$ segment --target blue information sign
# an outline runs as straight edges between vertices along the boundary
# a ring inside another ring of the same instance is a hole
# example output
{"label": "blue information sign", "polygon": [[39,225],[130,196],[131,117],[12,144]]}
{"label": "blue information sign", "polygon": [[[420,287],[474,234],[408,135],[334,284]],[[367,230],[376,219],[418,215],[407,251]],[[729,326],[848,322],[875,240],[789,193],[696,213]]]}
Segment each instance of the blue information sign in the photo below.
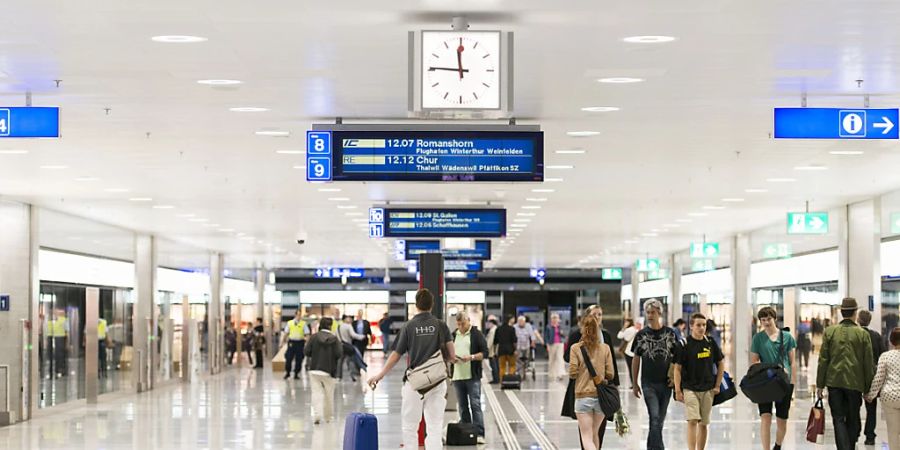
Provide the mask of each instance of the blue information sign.
{"label": "blue information sign", "polygon": [[307,181],[331,181],[332,177],[332,163],[331,132],[321,132],[309,131],[307,134]]}
{"label": "blue information sign", "polygon": [[341,278],[346,276],[348,278],[361,278],[365,277],[365,270],[361,268],[325,268],[323,269],[316,269],[313,275],[317,278]]}
{"label": "blue information sign", "polygon": [[898,124],[900,117],[899,109],[807,108],[774,108],[774,138],[803,139],[900,139]]}
{"label": "blue information sign", "polygon": [[0,296],[0,311],[9,311],[10,305],[10,296],[8,295],[3,294],[1,295]]}
{"label": "blue information sign", "polygon": [[[323,157],[326,151],[333,164],[330,179],[337,181],[543,181],[543,131],[363,131],[308,131],[308,159]],[[316,146],[321,150],[315,153],[310,150]]]}
{"label": "blue information sign", "polygon": [[491,260],[491,240],[476,240],[474,248],[470,249],[441,249],[440,240],[431,240],[415,241],[407,240],[405,243],[405,259],[410,260],[418,259],[419,255],[426,253],[441,253],[445,260]]}
{"label": "blue information sign", "polygon": [[[381,231],[383,237],[404,238],[427,237],[501,237],[506,235],[506,209],[455,209],[381,208],[371,208],[369,221],[370,235],[374,225],[383,225]],[[379,223],[378,218],[384,219]]]}
{"label": "blue information sign", "polygon": [[444,272],[479,272],[483,270],[483,265],[482,261],[454,260],[444,260]]}
{"label": "blue information sign", "polygon": [[0,138],[59,138],[59,108],[55,107],[0,107]]}

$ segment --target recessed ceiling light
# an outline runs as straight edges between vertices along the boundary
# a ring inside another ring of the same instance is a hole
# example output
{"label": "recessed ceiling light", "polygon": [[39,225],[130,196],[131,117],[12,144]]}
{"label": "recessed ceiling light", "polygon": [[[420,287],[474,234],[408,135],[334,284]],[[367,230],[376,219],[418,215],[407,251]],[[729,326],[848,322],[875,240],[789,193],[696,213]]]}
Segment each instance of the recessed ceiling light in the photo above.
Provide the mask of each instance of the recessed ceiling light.
{"label": "recessed ceiling light", "polygon": [[633,43],[662,43],[671,42],[677,39],[675,37],[667,36],[649,35],[644,36],[635,36],[627,37],[623,39],[624,42]]}
{"label": "recessed ceiling light", "polygon": [[721,200],[722,202],[731,203],[738,203],[743,202],[746,200],[742,198],[722,198]]}
{"label": "recessed ceiling light", "polygon": [[327,199],[330,201],[334,201],[339,202],[350,201],[350,198],[346,197],[331,197]]}
{"label": "recessed ceiling light", "polygon": [[531,221],[531,219],[518,218],[513,220],[515,221],[513,222],[524,223],[530,223]]}
{"label": "recessed ceiling light", "polygon": [[252,241],[256,239],[252,236],[245,236],[240,238],[240,239],[247,241]]}
{"label": "recessed ceiling light", "polygon": [[658,233],[662,231],[659,229],[654,228],[654,229],[649,230],[653,233]]}
{"label": "recessed ceiling light", "polygon": [[627,240],[623,242],[625,243],[623,244],[630,244],[628,245],[635,244],[639,243],[639,240]]}
{"label": "recessed ceiling light", "polygon": [[129,198],[129,201],[136,202],[149,202],[153,201],[153,199],[149,197],[132,197],[134,198]]}
{"label": "recessed ceiling light", "polygon": [[130,188],[108,188],[103,190],[106,192],[111,193],[123,193],[130,192]]}
{"label": "recessed ceiling light", "polygon": [[236,85],[244,83],[240,80],[226,79],[205,79],[203,80],[198,80],[197,83],[200,84],[217,86],[221,86]]}
{"label": "recessed ceiling light", "polygon": [[568,136],[573,137],[586,137],[595,136],[600,134],[600,132],[596,131],[583,130],[579,131],[570,131],[566,133]]}
{"label": "recessed ceiling light", "polygon": [[361,219],[353,219],[353,222],[362,223],[368,223],[368,219],[367,218],[363,218]]}
{"label": "recessed ceiling light", "polygon": [[558,170],[565,170],[572,169],[575,167],[571,165],[549,165],[544,167],[547,169]]}
{"label": "recessed ceiling light", "polygon": [[156,42],[167,43],[195,43],[204,42],[208,40],[207,38],[198,36],[182,35],[162,35],[160,36],[155,36],[150,39]]}
{"label": "recessed ceiling light", "polygon": [[559,178],[545,178],[544,182],[563,182],[564,180],[565,179]]}
{"label": "recessed ceiling light", "polygon": [[198,223],[207,222],[210,220],[206,218],[192,218],[188,220],[191,222]]}
{"label": "recessed ceiling light", "polygon": [[215,224],[205,223],[201,225],[204,227],[211,228],[215,228],[220,226],[219,224]]}
{"label": "recessed ceiling light", "polygon": [[536,213],[527,213],[519,212],[518,211],[517,216],[526,217],[532,217],[536,216]]}
{"label": "recessed ceiling light", "polygon": [[320,188],[319,187],[318,192],[341,192],[341,189],[339,188]]}
{"label": "recessed ceiling light", "polygon": [[96,177],[79,177],[75,178],[75,181],[80,182],[93,182],[100,181],[100,178]]}
{"label": "recessed ceiling light", "polygon": [[659,236],[655,233],[642,233],[641,236],[646,237],[656,237]]}
{"label": "recessed ceiling light", "polygon": [[172,205],[155,205],[151,208],[156,209],[173,209],[176,207]]}
{"label": "recessed ceiling light", "polygon": [[531,192],[536,193],[551,193],[555,192],[555,189],[539,188],[535,188],[537,189],[532,189]]}
{"label": "recessed ceiling light", "polygon": [[708,206],[703,206],[702,209],[707,210],[722,210],[726,208],[724,206],[712,205],[706,205]]}
{"label": "recessed ceiling light", "polygon": [[682,223],[686,223],[684,224],[690,223],[694,222],[693,221],[689,219],[676,219],[675,222]]}
{"label": "recessed ceiling light", "polygon": [[794,182],[797,180],[793,178],[769,178],[765,180],[768,182],[775,183],[785,183]]}
{"label": "recessed ceiling light", "polygon": [[358,207],[355,205],[338,205],[337,208],[340,209],[355,209]]}
{"label": "recessed ceiling light", "polygon": [[307,169],[305,165],[296,165],[291,167],[293,168],[291,169],[303,170]]}
{"label": "recessed ceiling light", "polygon": [[222,232],[232,232],[235,230],[231,228],[221,228],[217,231]]}
{"label": "recessed ceiling light", "polygon": [[61,170],[69,168],[67,167],[69,166],[61,165],[44,165],[40,166],[41,169],[52,170]]}
{"label": "recessed ceiling light", "polygon": [[510,225],[510,226],[516,228],[524,228],[528,226],[526,224],[515,223]]}
{"label": "recessed ceiling light", "polygon": [[558,154],[583,154],[586,152],[583,150],[556,150],[555,153]]}
{"label": "recessed ceiling light", "polygon": [[345,216],[351,217],[356,216],[361,216],[365,214],[361,212],[348,212],[344,214],[346,215]]}
{"label": "recessed ceiling light", "polygon": [[694,213],[688,213],[688,216],[695,217],[705,217],[709,215],[708,213],[696,212],[692,212]]}
{"label": "recessed ceiling light", "polygon": [[828,152],[833,155],[860,155],[864,154],[864,151],[852,150],[837,150],[833,151]]}
{"label": "recessed ceiling light", "polygon": [[621,110],[617,107],[605,106],[595,106],[591,107],[585,107],[581,108],[581,111],[588,112],[612,112]]}
{"label": "recessed ceiling light", "polygon": [[607,78],[601,78],[596,81],[601,83],[618,84],[639,83],[645,80],[641,78],[631,77],[609,77]]}
{"label": "recessed ceiling light", "polygon": [[259,130],[254,133],[259,136],[280,137],[286,137],[290,136],[290,131],[274,130]]}
{"label": "recessed ceiling light", "polygon": [[276,150],[275,152],[279,154],[299,155],[306,154],[306,150]]}
{"label": "recessed ceiling light", "polygon": [[768,191],[767,189],[755,188],[749,188],[744,190],[745,193],[767,193]]}
{"label": "recessed ceiling light", "polygon": [[524,200],[531,202],[544,202],[548,200],[547,198],[527,198]]}
{"label": "recessed ceiling light", "polygon": [[523,209],[541,209],[541,206],[539,205],[524,205],[520,207]]}
{"label": "recessed ceiling light", "polygon": [[195,217],[195,214],[190,213],[187,213],[183,214],[178,214],[177,217],[182,218],[190,218]]}
{"label": "recessed ceiling light", "polygon": [[258,107],[233,107],[228,109],[230,110],[228,111],[237,112],[262,112],[269,111],[269,109],[268,108]]}
{"label": "recessed ceiling light", "polygon": [[28,150],[14,149],[11,150],[0,150],[0,155],[13,155],[26,154],[30,152]]}
{"label": "recessed ceiling light", "polygon": [[794,167],[794,170],[801,171],[824,171],[829,169],[825,166],[815,165],[808,165],[806,166],[800,166]]}
{"label": "recessed ceiling light", "polygon": [[668,224],[664,224],[663,227],[666,228],[678,228],[682,225],[675,223],[670,223]]}

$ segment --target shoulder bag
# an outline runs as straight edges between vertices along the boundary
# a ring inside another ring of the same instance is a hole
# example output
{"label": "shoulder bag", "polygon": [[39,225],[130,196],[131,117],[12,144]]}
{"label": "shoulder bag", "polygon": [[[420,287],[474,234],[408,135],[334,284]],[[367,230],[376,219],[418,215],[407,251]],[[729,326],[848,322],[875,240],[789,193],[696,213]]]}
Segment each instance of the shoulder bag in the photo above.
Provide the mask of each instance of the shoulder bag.
{"label": "shoulder bag", "polygon": [[752,365],[741,381],[740,387],[745,396],[749,398],[753,403],[781,402],[792,390],[790,380],[783,366],[784,354],[784,343],[783,330],[779,329],[779,357],[777,363],[757,363]]}
{"label": "shoulder bag", "polygon": [[[448,378],[448,369],[439,344],[439,348],[425,361],[420,365],[414,368],[408,368],[405,374],[405,378],[410,387],[423,396],[433,388]],[[408,334],[407,340],[412,340],[411,334]],[[408,347],[412,348],[410,341]]]}
{"label": "shoulder bag", "polygon": [[579,347],[583,358],[596,389],[599,402],[601,409],[606,417],[612,418],[621,408],[621,403],[617,388],[607,383],[604,384],[602,378],[598,376],[591,361],[587,351],[583,345]]}

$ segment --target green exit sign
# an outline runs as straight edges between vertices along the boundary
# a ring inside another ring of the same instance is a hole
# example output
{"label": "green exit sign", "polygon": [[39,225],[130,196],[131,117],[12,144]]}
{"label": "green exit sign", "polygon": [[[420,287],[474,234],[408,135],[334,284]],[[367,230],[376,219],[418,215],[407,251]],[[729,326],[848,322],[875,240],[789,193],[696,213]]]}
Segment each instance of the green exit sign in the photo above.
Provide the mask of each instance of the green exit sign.
{"label": "green exit sign", "polygon": [[787,243],[778,243],[776,244],[765,244],[763,251],[763,256],[768,259],[783,258],[790,258],[792,255],[792,248],[791,244]]}
{"label": "green exit sign", "polygon": [[647,280],[655,280],[668,278],[668,271],[664,269],[659,269],[655,270],[648,271],[647,276]]}
{"label": "green exit sign", "polygon": [[661,267],[658,259],[639,259],[636,263],[636,267],[637,271],[646,272],[657,270]]}
{"label": "green exit sign", "polygon": [[606,280],[623,280],[623,270],[620,268],[602,268],[601,271],[601,279]]}
{"label": "green exit sign", "polygon": [[706,242],[702,243],[691,243],[690,250],[690,256],[693,258],[708,258],[717,257],[719,254],[719,243],[715,242]]}
{"label": "green exit sign", "polygon": [[697,272],[711,271],[715,270],[715,265],[714,260],[710,259],[700,259],[692,261],[692,271]]}
{"label": "green exit sign", "polygon": [[795,212],[787,214],[787,234],[824,234],[828,233],[828,221],[829,217],[827,212],[809,212],[805,213]]}
{"label": "green exit sign", "polygon": [[892,213],[890,216],[891,223],[890,227],[891,233],[896,234],[900,234],[900,213]]}

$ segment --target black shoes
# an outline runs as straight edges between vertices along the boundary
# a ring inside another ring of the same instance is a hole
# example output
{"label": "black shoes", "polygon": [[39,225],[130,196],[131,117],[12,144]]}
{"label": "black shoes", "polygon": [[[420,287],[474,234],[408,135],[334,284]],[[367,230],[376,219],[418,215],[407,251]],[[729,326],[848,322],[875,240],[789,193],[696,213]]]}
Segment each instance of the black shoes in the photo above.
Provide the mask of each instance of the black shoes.
{"label": "black shoes", "polygon": [[864,445],[868,446],[872,446],[876,445],[874,438],[867,438],[864,443]]}
{"label": "black shoes", "polygon": [[288,379],[290,377],[290,373],[288,372],[287,371],[283,377],[283,379]]}

